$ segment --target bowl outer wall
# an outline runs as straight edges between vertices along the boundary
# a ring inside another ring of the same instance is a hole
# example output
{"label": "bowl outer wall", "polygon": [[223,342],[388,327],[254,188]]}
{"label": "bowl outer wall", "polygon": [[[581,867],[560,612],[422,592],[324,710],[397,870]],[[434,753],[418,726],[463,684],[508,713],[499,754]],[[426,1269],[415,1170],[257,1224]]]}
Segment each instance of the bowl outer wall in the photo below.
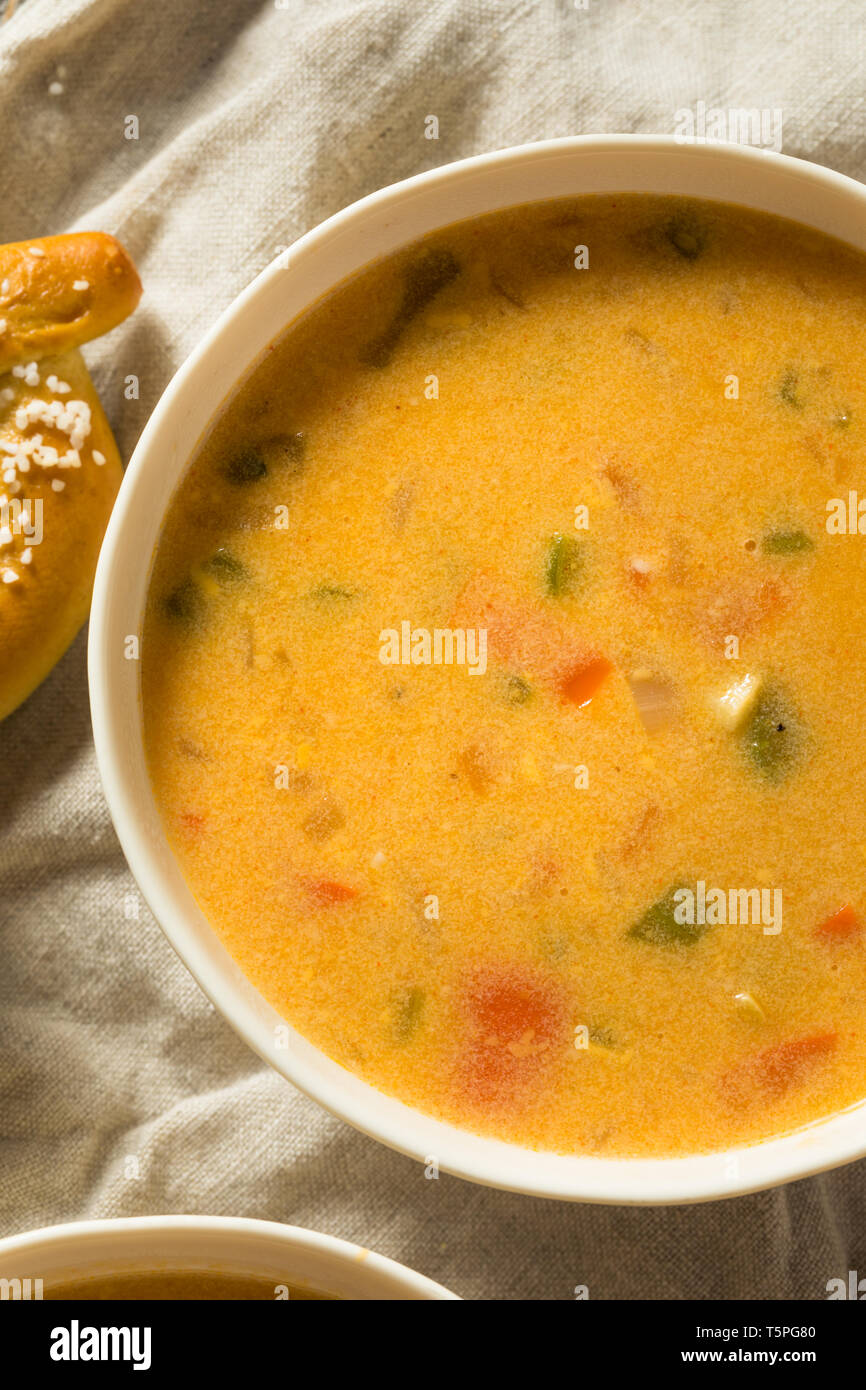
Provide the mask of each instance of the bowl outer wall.
{"label": "bowl outer wall", "polygon": [[168,938],[213,1003],[260,1056],[291,1082],[360,1130],[426,1164],[490,1186],[552,1198],[626,1204],[680,1203],[721,1198],[761,1189],[840,1165],[866,1154],[866,1101],[784,1136],[722,1152],[665,1159],[611,1158],[538,1152],[472,1133],[430,1117],[377,1090],[319,1051],[279,1016],[241,973],[196,904],[167,843],[148,779],[143,746],[138,660],[125,658],[127,636],[140,634],[146,589],[163,516],[197,443],[227,397],[290,323],[331,289],[368,264],[438,227],[523,202],[604,192],[678,194],[733,203],[791,218],[866,250],[866,189],[855,181],[806,161],[732,145],[680,145],[671,137],[598,136],[543,142],[460,161],[374,193],[336,214],[279,255],[226,310],[173,378],[149,420],[130,462],[104,540],[95,582],[89,641],[91,707],[98,764],[112,817],[131,871]]}

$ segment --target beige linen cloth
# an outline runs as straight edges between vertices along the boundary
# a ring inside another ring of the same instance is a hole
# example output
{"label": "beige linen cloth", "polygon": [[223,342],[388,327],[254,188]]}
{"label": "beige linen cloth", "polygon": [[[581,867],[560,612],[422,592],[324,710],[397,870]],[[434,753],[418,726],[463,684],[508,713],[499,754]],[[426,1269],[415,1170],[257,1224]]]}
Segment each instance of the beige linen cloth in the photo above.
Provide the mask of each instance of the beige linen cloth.
{"label": "beige linen cloth", "polygon": [[[452,159],[571,132],[673,132],[677,109],[707,105],[782,109],[785,150],[866,179],[865,13],[860,0],[762,2],[671,0],[404,0],[20,0],[0,37],[0,242],[92,226],[117,234],[137,260],[147,293],[134,318],[86,352],[125,458],[171,375],[220,311],[280,249],[329,214],[382,185]],[[242,1214],[308,1226],[360,1242],[421,1270],[469,1299],[568,1299],[582,1283],[594,1298],[822,1298],[828,1278],[866,1268],[864,1164],[747,1199],[680,1209],[620,1209],[560,1204],[487,1190],[444,1175],[430,1182],[420,1165],[353,1131],[268,1071],[211,1008],[143,905],[137,920],[127,914],[132,884],[107,814],[92,750],[83,635],[37,693],[0,730],[0,1235],[76,1218],[172,1212]],[[123,399],[127,374],[140,378],[140,401]],[[439,117],[439,141],[423,138],[428,114]],[[139,139],[124,137],[136,116]]]}

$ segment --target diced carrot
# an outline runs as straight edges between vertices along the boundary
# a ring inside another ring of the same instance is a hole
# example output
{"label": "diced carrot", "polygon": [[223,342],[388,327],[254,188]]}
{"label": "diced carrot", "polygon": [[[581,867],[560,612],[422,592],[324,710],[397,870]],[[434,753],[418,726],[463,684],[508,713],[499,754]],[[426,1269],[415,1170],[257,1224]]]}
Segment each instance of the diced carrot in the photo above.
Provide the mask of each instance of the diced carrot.
{"label": "diced carrot", "polygon": [[845,904],[818,926],[815,930],[815,934],[824,940],[833,941],[847,940],[860,934],[863,925],[851,904]]}
{"label": "diced carrot", "polygon": [[797,1038],[764,1050],[731,1070],[722,1079],[722,1090],[730,1101],[742,1105],[764,1101],[781,1097],[792,1087],[804,1082],[813,1070],[834,1051],[838,1043],[838,1033],[829,1031]]}
{"label": "diced carrot", "polygon": [[475,972],[468,981],[461,1001],[467,1021],[466,1047],[460,1062],[458,1080],[461,1091],[470,1102],[489,1107],[519,1103],[528,1090],[536,1089],[554,1056],[556,1044],[566,1041],[567,1011],[561,982],[524,966],[512,964],[503,966],[489,966]]}
{"label": "diced carrot", "polygon": [[353,899],[358,896],[358,889],[346,884],[331,880],[305,878],[301,880],[303,886],[311,897],[318,902],[332,904],[345,902]]}
{"label": "diced carrot", "polygon": [[605,657],[595,657],[585,663],[575,666],[560,683],[560,696],[564,703],[573,704],[579,708],[584,707],[590,703],[612,669],[611,663]]}

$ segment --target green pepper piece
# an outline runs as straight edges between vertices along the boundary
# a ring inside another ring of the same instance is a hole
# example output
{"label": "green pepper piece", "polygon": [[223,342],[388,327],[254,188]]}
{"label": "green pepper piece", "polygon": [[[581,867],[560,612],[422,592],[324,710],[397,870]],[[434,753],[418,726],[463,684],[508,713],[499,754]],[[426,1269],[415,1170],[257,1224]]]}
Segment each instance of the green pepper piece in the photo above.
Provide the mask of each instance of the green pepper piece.
{"label": "green pepper piece", "polygon": [[777,686],[769,685],[762,689],[748,718],[741,731],[743,749],[752,766],[769,783],[779,783],[790,773],[802,747],[803,733],[799,720],[788,699]]}
{"label": "green pepper piece", "polygon": [[551,596],[560,597],[573,594],[580,585],[585,566],[585,554],[583,545],[577,538],[558,533],[551,538],[548,548],[545,572],[546,590]]}
{"label": "green pepper piece", "polygon": [[521,706],[527,704],[532,698],[533,690],[530,684],[521,676],[512,674],[505,679],[504,696],[507,703],[514,706]]}
{"label": "green pepper piece", "polygon": [[303,465],[306,452],[306,436],[302,431],[275,436],[260,446],[267,470],[283,470],[293,476],[303,471]]}
{"label": "green pepper piece", "polygon": [[407,268],[401,302],[390,323],[381,335],[362,348],[359,356],[363,364],[379,368],[387,366],[404,332],[413,320],[429,303],[459,275],[461,267],[448,248],[429,247]]}
{"label": "green pepper piece", "polygon": [[202,564],[202,569],[216,580],[223,587],[229,587],[244,581],[249,578],[248,572],[243,564],[225,547],[221,547]]}
{"label": "green pepper piece", "polygon": [[792,408],[799,410],[803,409],[805,402],[798,392],[798,384],[799,380],[798,373],[792,368],[788,368],[783,375],[778,391],[779,398]]}
{"label": "green pepper piece", "polygon": [[205,606],[204,597],[198,585],[191,579],[185,579],[165,596],[162,602],[163,611],[168,618],[182,626],[190,627],[196,624],[202,618]]}
{"label": "green pepper piece", "polygon": [[307,597],[318,603],[328,603],[334,601],[349,601],[359,597],[358,592],[341,585],[327,583],[323,583],[308,592]]}
{"label": "green pepper piece", "polygon": [[783,556],[788,556],[808,552],[814,548],[814,544],[810,537],[801,529],[793,528],[780,528],[765,534],[762,540],[762,550],[765,554]]}
{"label": "green pepper piece", "polygon": [[244,486],[259,481],[267,475],[267,467],[261,450],[253,446],[246,446],[230,456],[223,465],[222,472],[226,479],[235,486]]}
{"label": "green pepper piece", "polygon": [[677,914],[682,914],[683,909],[674,897],[681,885],[673,885],[664,896],[655,902],[629,930],[629,937],[650,944],[666,947],[695,944],[708,929],[708,924],[681,922],[677,920]]}
{"label": "green pepper piece", "polygon": [[406,278],[403,312],[410,315],[414,315],[421,311],[436,295],[456,278],[460,271],[460,266],[448,248],[430,248],[415,262],[409,268]]}
{"label": "green pepper piece", "polygon": [[425,1005],[425,992],[417,986],[399,993],[395,998],[393,1004],[393,1033],[396,1041],[403,1043],[408,1042],[420,1025]]}
{"label": "green pepper piece", "polygon": [[680,215],[667,222],[664,229],[666,238],[680,256],[689,261],[693,261],[699,258],[706,246],[706,231],[691,215]]}

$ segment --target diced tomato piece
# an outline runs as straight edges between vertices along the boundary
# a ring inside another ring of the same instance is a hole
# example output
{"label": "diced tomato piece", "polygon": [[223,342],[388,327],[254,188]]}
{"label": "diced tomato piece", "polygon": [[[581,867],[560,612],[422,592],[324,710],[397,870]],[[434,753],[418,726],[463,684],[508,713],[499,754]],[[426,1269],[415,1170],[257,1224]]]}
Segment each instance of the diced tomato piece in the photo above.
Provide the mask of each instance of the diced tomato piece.
{"label": "diced tomato piece", "polygon": [[488,652],[501,663],[514,669],[529,671],[538,678],[555,679],[580,657],[580,651],[575,648],[573,638],[559,621],[515,597],[506,585],[495,576],[479,574],[465,586],[457,600],[454,617],[454,626],[486,628]]}
{"label": "diced tomato piece", "polygon": [[559,981],[522,965],[487,966],[474,973],[465,986],[462,1003],[467,1022],[466,1046],[459,1067],[458,1079],[461,1091],[470,1102],[488,1107],[519,1103],[527,1092],[537,1088],[556,1052],[556,1046],[565,1042],[567,1035],[567,1011],[563,988]]}
{"label": "diced tomato piece", "polygon": [[781,615],[790,604],[790,594],[775,581],[765,580],[755,587],[742,585],[717,592],[703,614],[702,625],[711,644],[723,642],[731,633],[741,638],[757,630],[771,619]]}
{"label": "diced tomato piece", "polygon": [[650,802],[624,838],[617,844],[616,851],[625,862],[647,853],[652,847],[664,818],[660,805],[655,802]]}
{"label": "diced tomato piece", "polygon": [[815,929],[815,934],[826,941],[837,941],[850,939],[859,935],[862,930],[862,924],[856,912],[850,904],[846,904],[829,917]]}
{"label": "diced tomato piece", "polygon": [[471,745],[461,751],[458,761],[460,772],[466,779],[471,790],[478,796],[485,796],[493,783],[493,776],[489,758],[485,750],[477,745]]}
{"label": "diced tomato piece", "polygon": [[834,1051],[838,1044],[837,1032],[826,1031],[794,1039],[764,1050],[728,1072],[722,1079],[722,1088],[728,1099],[738,1104],[756,1103],[781,1097],[791,1088],[805,1081],[813,1070]]}
{"label": "diced tomato piece", "polygon": [[562,865],[558,860],[543,854],[537,854],[532,858],[529,885],[532,892],[542,892],[548,889],[559,880],[563,872]]}
{"label": "diced tomato piece", "polygon": [[[612,667],[605,659],[588,653],[585,646],[576,641],[572,629],[557,617],[514,596],[510,588],[495,576],[479,574],[465,586],[456,603],[452,622],[458,627],[486,628],[488,651],[495,660],[514,670],[527,672],[536,679],[558,690],[565,702],[577,704],[587,703]],[[580,699],[581,681],[591,691],[586,699]],[[573,688],[574,696],[568,693]]]}
{"label": "diced tomato piece", "polygon": [[608,460],[600,471],[606,477],[612,488],[620,505],[624,510],[632,512],[640,512],[640,490],[638,484],[628,470],[619,464]]}
{"label": "diced tomato piece", "polygon": [[321,903],[335,904],[349,901],[358,896],[358,890],[352,886],[332,880],[305,878],[301,880],[303,886],[311,897]]}
{"label": "diced tomato piece", "polygon": [[606,658],[596,657],[573,668],[560,683],[560,694],[563,701],[581,708],[589,704],[612,669],[612,665]]}
{"label": "diced tomato piece", "polygon": [[504,967],[488,967],[478,971],[469,981],[465,995],[465,1005],[468,1016],[477,1027],[488,1034],[495,1034],[505,1045],[518,1042],[529,1028],[546,1041],[552,1036],[559,1015],[551,991],[553,982],[525,967],[512,965]]}

